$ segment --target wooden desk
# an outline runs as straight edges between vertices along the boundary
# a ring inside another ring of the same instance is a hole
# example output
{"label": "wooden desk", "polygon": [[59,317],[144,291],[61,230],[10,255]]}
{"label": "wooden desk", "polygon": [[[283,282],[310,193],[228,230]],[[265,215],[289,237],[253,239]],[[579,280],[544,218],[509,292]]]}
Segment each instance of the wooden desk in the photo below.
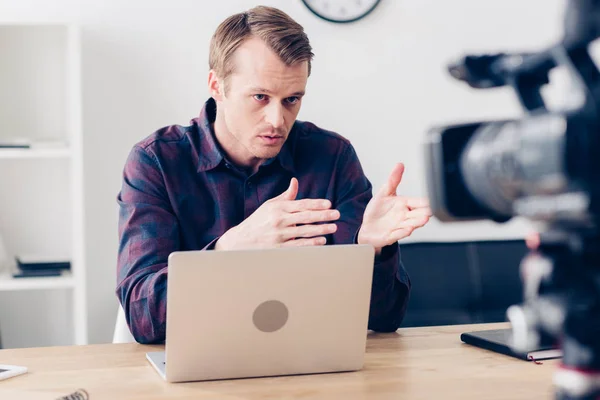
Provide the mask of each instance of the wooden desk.
{"label": "wooden desk", "polygon": [[506,327],[505,323],[404,329],[392,334],[369,334],[364,370],[358,372],[171,384],[164,382],[145,359],[145,352],[159,350],[161,346],[144,346],[136,344],[114,344],[71,347],[31,348],[0,351],[0,363],[29,366],[28,374],[0,382],[0,399],[55,399],[81,388],[88,390],[90,400],[105,399],[285,399],[293,398],[312,399],[462,399],[553,399],[552,375],[559,360],[544,361],[542,365],[511,358],[462,344],[458,335],[463,331]]}

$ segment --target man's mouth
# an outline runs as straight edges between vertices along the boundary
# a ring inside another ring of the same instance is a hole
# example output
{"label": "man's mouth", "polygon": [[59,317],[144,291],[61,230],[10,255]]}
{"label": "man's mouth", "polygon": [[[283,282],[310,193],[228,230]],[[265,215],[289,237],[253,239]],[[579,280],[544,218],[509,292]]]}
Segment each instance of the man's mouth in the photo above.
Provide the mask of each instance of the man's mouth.
{"label": "man's mouth", "polygon": [[260,138],[262,141],[268,145],[274,145],[278,144],[284,140],[284,137],[280,135],[261,135]]}

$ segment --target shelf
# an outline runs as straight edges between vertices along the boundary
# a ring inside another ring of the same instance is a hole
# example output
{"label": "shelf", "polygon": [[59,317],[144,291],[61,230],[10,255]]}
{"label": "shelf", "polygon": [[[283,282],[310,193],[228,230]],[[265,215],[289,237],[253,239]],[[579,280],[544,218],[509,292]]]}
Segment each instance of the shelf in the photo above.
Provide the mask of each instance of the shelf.
{"label": "shelf", "polygon": [[74,287],[74,280],[70,272],[58,277],[46,277],[24,278],[14,278],[7,272],[5,271],[0,274],[0,291],[15,291],[30,290],[53,289],[65,289]]}
{"label": "shelf", "polygon": [[82,58],[81,27],[77,24],[68,24],[26,21],[14,23],[0,23],[0,145],[29,145],[29,148],[0,148],[0,232],[6,240],[7,256],[9,260],[23,251],[52,255],[68,255],[72,263],[73,271],[58,277],[13,278],[8,267],[0,268],[0,294],[4,293],[5,300],[25,299],[18,304],[0,308],[0,321],[3,343],[6,347],[33,347],[70,341],[74,344],[87,344],[87,287],[85,259],[83,140]]}
{"label": "shelf", "polygon": [[16,149],[0,148],[0,160],[3,159],[50,159],[67,158],[71,156],[71,152],[69,148],[65,147],[60,148],[40,148]]}

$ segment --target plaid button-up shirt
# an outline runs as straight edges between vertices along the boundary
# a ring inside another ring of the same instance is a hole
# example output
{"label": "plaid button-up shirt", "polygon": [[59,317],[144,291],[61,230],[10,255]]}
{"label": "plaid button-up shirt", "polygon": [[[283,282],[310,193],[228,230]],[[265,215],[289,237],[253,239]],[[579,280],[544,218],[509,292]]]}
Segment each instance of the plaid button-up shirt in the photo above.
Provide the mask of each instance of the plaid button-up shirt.
{"label": "plaid button-up shirt", "polygon": [[[296,121],[279,155],[263,164],[256,173],[248,173],[228,161],[215,138],[211,125],[216,116],[216,105],[213,99],[208,99],[199,117],[192,120],[189,126],[172,125],[159,130],[135,145],[131,151],[124,167],[122,188],[117,198],[120,207],[119,224],[119,248],[116,292],[133,335],[139,343],[157,343],[165,341],[168,267],[167,262],[169,254],[174,251],[201,250],[211,251],[220,235],[250,216],[261,204],[286,190],[292,177],[297,177],[299,184],[298,198],[328,198],[341,215],[336,233],[327,236],[327,245],[355,243],[365,208],[372,196],[372,185],[365,176],[352,144],[340,135],[319,128],[312,123]],[[410,280],[400,260],[399,247],[395,244],[384,248],[375,261],[368,328],[377,331],[393,331],[398,328],[405,313],[410,291]]]}

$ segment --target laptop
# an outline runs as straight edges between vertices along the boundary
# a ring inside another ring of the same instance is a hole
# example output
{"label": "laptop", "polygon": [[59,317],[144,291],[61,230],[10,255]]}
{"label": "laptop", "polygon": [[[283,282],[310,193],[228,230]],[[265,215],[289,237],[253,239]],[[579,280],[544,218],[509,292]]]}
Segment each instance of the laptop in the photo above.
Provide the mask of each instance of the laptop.
{"label": "laptop", "polygon": [[168,262],[166,347],[164,352],[149,352],[146,359],[167,382],[179,382],[355,371],[363,368],[366,342],[374,259],[374,248],[368,245],[332,245],[326,246],[234,251],[188,251],[171,253]]}

